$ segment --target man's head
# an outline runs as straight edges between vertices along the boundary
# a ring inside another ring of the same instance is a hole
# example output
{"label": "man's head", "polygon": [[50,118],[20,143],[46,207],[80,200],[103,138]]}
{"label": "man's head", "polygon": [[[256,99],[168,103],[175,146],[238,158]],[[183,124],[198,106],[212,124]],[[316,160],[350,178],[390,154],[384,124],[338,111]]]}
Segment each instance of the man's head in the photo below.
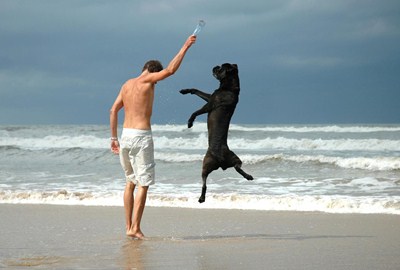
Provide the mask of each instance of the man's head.
{"label": "man's head", "polygon": [[163,70],[163,66],[162,65],[159,61],[155,60],[151,60],[147,62],[146,62],[142,70],[142,72],[146,70],[148,70],[149,73],[159,72],[159,71]]}

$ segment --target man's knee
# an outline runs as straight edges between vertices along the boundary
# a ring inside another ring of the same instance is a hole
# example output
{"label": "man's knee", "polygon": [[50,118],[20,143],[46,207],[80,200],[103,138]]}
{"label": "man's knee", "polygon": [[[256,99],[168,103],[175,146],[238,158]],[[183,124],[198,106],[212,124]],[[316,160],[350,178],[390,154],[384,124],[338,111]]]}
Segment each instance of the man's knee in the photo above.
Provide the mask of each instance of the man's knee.
{"label": "man's knee", "polygon": [[143,186],[139,184],[138,183],[137,188],[138,192],[144,193],[148,193],[147,192],[149,188],[149,186]]}
{"label": "man's knee", "polygon": [[132,182],[131,181],[127,181],[126,184],[126,188],[133,190],[135,188],[135,184]]}

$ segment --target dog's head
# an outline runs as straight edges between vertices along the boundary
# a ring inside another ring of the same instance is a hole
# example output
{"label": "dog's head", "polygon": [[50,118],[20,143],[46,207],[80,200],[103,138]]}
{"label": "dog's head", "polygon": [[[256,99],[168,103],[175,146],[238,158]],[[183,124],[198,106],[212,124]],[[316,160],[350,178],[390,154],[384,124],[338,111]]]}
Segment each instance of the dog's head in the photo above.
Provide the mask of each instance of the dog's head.
{"label": "dog's head", "polygon": [[238,76],[238,66],[235,64],[225,63],[220,66],[215,66],[213,69],[213,76],[221,82],[223,81],[227,78],[234,78]]}

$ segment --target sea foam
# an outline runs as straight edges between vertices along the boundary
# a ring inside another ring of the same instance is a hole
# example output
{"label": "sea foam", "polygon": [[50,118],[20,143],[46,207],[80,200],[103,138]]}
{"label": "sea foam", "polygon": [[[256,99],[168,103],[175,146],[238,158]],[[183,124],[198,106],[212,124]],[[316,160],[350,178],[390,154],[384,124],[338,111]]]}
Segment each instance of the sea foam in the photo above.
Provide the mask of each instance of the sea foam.
{"label": "sea foam", "polygon": [[[234,209],[268,211],[315,211],[331,213],[359,213],[368,214],[372,213],[389,214],[400,214],[400,197],[391,198],[373,197],[368,197],[324,196],[308,196],[290,195],[240,195],[235,193],[225,194],[217,194],[209,192],[205,203],[201,204],[197,203],[198,195],[193,193],[164,195],[158,194],[149,194],[147,205],[155,207],[171,207],[205,209]],[[56,192],[29,192],[25,191],[15,192],[0,192],[0,203],[25,204],[44,204],[67,205],[104,206],[122,206],[121,200],[122,196],[121,192],[110,194],[101,195],[88,192],[69,192],[65,190],[61,190]]]}

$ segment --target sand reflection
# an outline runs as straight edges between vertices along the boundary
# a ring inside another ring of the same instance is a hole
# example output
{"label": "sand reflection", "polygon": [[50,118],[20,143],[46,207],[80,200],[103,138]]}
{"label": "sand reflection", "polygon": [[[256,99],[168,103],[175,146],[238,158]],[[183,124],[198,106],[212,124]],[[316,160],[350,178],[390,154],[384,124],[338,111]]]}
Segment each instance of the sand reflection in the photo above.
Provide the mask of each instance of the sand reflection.
{"label": "sand reflection", "polygon": [[123,258],[122,261],[122,265],[123,269],[145,269],[144,266],[144,257],[146,253],[147,248],[145,244],[145,240],[141,240],[127,239],[122,247],[122,254]]}

